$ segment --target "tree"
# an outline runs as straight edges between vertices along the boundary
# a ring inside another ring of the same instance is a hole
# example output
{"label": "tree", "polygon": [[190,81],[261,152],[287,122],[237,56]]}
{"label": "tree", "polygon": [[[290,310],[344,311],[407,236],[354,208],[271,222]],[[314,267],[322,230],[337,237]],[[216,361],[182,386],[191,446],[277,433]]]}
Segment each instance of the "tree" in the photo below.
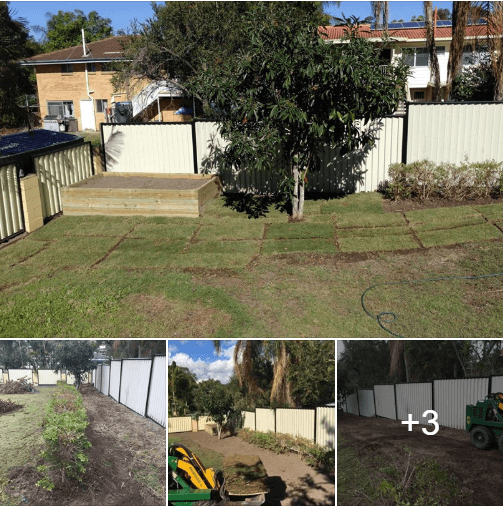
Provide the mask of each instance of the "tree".
{"label": "tree", "polygon": [[199,383],[198,388],[195,394],[195,402],[200,412],[209,416],[217,425],[218,439],[220,439],[222,428],[225,424],[229,424],[237,414],[232,396],[225,386],[216,380],[211,379]]}
{"label": "tree", "polygon": [[54,369],[56,373],[59,370],[66,370],[74,376],[77,390],[83,381],[85,374],[97,368],[97,366],[92,360],[96,347],[96,343],[92,341],[72,340],[67,341],[59,341],[56,346],[55,355],[55,364]]}
{"label": "tree", "polygon": [[35,31],[45,35],[43,46],[46,52],[49,52],[82,44],[82,29],[84,29],[86,42],[96,41],[113,35],[113,31],[110,18],[104,18],[99,15],[97,11],[92,11],[87,15],[81,10],[76,9],[72,12],[59,10],[57,14],[46,13],[47,22],[45,28],[38,26],[33,27]]}
{"label": "tree", "polygon": [[30,364],[30,351],[26,341],[22,340],[0,340],[0,368],[11,369],[18,369],[26,367]]}
{"label": "tree", "polygon": [[179,367],[174,360],[171,365],[168,365],[168,413],[174,416],[183,416],[195,407],[193,402],[194,392],[197,387],[197,379],[195,374],[191,372],[185,367]]}
{"label": "tree", "polygon": [[30,79],[30,71],[18,63],[21,59],[34,55],[28,46],[29,37],[25,19],[14,19],[8,3],[0,1],[0,127],[15,127],[29,125],[33,119],[28,110],[21,101],[23,96],[34,93],[34,86]]}
{"label": "tree", "polygon": [[426,33],[426,46],[429,54],[430,74],[430,82],[433,83],[433,95],[432,99],[435,103],[440,101],[440,89],[441,85],[440,76],[440,70],[434,35],[434,24],[432,8],[432,1],[425,1],[424,4]]}
{"label": "tree", "polygon": [[438,9],[437,12],[437,19],[440,20],[450,20],[451,18],[451,13],[449,9],[445,8],[443,9]]}
{"label": "tree", "polygon": [[458,2],[453,2],[452,21],[452,39],[449,54],[447,73],[446,97],[450,98],[454,79],[459,72],[463,51],[468,15],[470,8],[470,2],[462,1]]}
{"label": "tree", "polygon": [[376,27],[384,30],[388,30],[389,10],[389,1],[371,1],[371,7]]}
{"label": "tree", "polygon": [[156,354],[166,354],[166,342],[163,340],[115,340],[111,342],[113,353],[113,359],[130,358],[148,358],[152,357]]}
{"label": "tree", "polygon": [[198,92],[212,106],[221,136],[229,143],[224,149],[214,149],[212,164],[223,172],[237,169],[249,171],[270,171],[279,177],[279,191],[285,198],[285,203],[290,209],[291,217],[294,221],[303,219],[304,195],[310,172],[318,169],[326,145],[341,147],[341,155],[362,150],[374,144],[377,132],[376,125],[383,116],[392,113],[404,97],[408,68],[401,60],[382,73],[378,56],[381,49],[359,36],[355,25],[350,22],[348,37],[340,44],[327,44],[308,14],[300,18],[290,16],[289,3],[279,3],[273,17],[262,4],[257,5],[254,19],[242,21],[248,48],[228,60],[208,69],[190,83],[189,87],[194,93]]}
{"label": "tree", "polygon": [[476,65],[471,65],[463,68],[461,72],[456,77],[453,82],[453,86],[451,94],[451,100],[456,101],[490,101],[495,99],[495,89],[496,83],[489,59],[484,59]]}
{"label": "tree", "polygon": [[502,2],[482,2],[482,14],[487,18],[487,43],[490,54],[491,69],[494,80],[494,101],[503,101],[503,37],[503,6]]}

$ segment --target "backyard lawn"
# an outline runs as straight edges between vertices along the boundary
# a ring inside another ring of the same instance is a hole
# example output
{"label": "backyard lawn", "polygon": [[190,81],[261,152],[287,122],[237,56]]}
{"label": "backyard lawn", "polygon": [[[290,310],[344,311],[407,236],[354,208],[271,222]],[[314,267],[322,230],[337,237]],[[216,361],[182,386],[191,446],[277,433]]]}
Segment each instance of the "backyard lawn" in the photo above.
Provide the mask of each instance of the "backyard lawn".
{"label": "backyard lawn", "polygon": [[[210,203],[201,218],[87,217],[58,217],[31,235],[0,249],[0,336],[9,338],[84,337],[213,337],[217,338],[274,337],[389,337],[362,309],[361,294],[372,285],[450,276],[468,276],[503,272],[503,204],[474,205],[385,213],[380,193],[354,194],[343,199],[306,201],[305,223],[288,223],[287,216],[273,209],[266,216],[255,220],[224,206],[223,198]],[[457,280],[378,286],[366,295],[365,305],[371,314],[393,311],[399,319],[388,328],[403,337],[503,337],[500,317],[503,298],[503,276],[479,280]]]}

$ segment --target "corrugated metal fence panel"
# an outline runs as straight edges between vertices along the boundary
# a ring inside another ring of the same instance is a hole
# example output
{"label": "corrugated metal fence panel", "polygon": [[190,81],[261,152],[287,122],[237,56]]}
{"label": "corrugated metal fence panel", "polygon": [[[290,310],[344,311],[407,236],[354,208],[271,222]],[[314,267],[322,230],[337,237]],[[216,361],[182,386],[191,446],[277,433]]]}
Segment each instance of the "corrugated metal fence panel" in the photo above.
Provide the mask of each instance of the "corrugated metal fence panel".
{"label": "corrugated metal fence panel", "polygon": [[191,417],[168,417],[168,433],[183,432],[191,432],[192,430],[191,421]]}
{"label": "corrugated metal fence panel", "polygon": [[375,415],[374,394],[374,390],[364,389],[362,390],[358,390],[359,410],[361,416],[374,417]]}
{"label": "corrugated metal fence panel", "polygon": [[191,124],[186,123],[172,124],[155,123],[150,123],[103,125],[103,136],[105,145],[106,167],[107,172],[135,172],[166,173],[194,173],[194,159]]}
{"label": "corrugated metal fence panel", "polygon": [[335,448],[335,420],[336,412],[335,408],[325,407],[316,408],[316,443],[327,448]]}
{"label": "corrugated metal fence panel", "polygon": [[420,421],[424,411],[433,409],[432,396],[432,382],[426,383],[397,384],[396,387],[397,412],[399,420],[408,420],[408,414],[413,414],[413,420],[418,420],[422,423],[425,423],[425,420]]}
{"label": "corrugated metal fence panel", "polygon": [[395,401],[394,390],[394,385],[374,385],[374,390],[376,410],[376,415],[382,417],[392,419],[396,419]]}
{"label": "corrugated metal fence panel", "polygon": [[108,396],[109,394],[109,383],[110,365],[106,364],[103,365],[102,374],[102,378],[101,393]]}
{"label": "corrugated metal fence panel", "polygon": [[96,380],[95,385],[94,385],[97,390],[101,391],[102,379],[102,368],[103,366],[101,364],[97,366],[96,373]]}
{"label": "corrugated metal fence panel", "polygon": [[5,239],[23,230],[24,229],[20,195],[19,190],[19,181],[17,175],[17,169],[16,165],[12,164],[0,167],[0,240]]}
{"label": "corrugated metal fence panel", "polygon": [[353,392],[346,400],[345,407],[345,411],[351,414],[358,415],[359,415],[358,403],[357,394]]}
{"label": "corrugated metal fence panel", "polygon": [[270,431],[275,432],[275,414],[274,409],[260,408],[256,408],[256,431],[264,432],[266,433]]}
{"label": "corrugated metal fence panel", "polygon": [[111,360],[110,386],[109,391],[112,398],[118,402],[119,400],[120,375],[121,369],[121,360]]}
{"label": "corrugated metal fence panel", "polygon": [[485,398],[488,391],[488,378],[475,378],[473,379],[443,380],[434,380],[434,408],[438,415],[438,423],[443,426],[460,429],[465,429],[466,404],[476,404],[477,401]]}
{"label": "corrugated metal fence panel", "polygon": [[[93,381],[93,376],[95,373],[94,369],[91,373],[86,373],[84,376],[83,383],[92,383]],[[75,376],[67,372],[66,375],[66,380],[67,384],[69,384],[73,385],[75,382]]]}
{"label": "corrugated metal fence panel", "polygon": [[52,216],[62,211],[60,187],[75,183],[92,176],[92,163],[91,158],[90,143],[86,143],[81,145],[34,158],[33,161],[39,180],[39,184],[41,191],[42,205],[44,218]]}
{"label": "corrugated metal fence panel", "polygon": [[200,416],[198,419],[198,430],[205,430],[205,425],[208,423],[213,423],[213,420],[208,416]]}
{"label": "corrugated metal fence panel", "polygon": [[58,381],[62,380],[61,370],[57,374],[52,370],[42,370],[38,369],[38,385],[56,385]]}
{"label": "corrugated metal fence panel", "polygon": [[244,411],[243,413],[242,411],[243,421],[243,428],[247,428],[251,430],[255,430],[255,414],[254,412],[250,412]]}
{"label": "corrugated metal fence panel", "polygon": [[425,159],[430,160],[438,164],[443,162],[460,163],[467,157],[470,162],[478,162],[493,159],[497,161],[503,160],[503,143],[500,136],[503,131],[503,103],[490,103],[480,104],[474,103],[424,104],[409,104],[408,132],[407,137],[407,163]]}
{"label": "corrugated metal fence panel", "polygon": [[23,378],[24,377],[26,377],[29,383],[33,383],[32,376],[32,370],[26,369],[9,369],[8,372],[8,377],[10,381],[17,381]]}
{"label": "corrugated metal fence panel", "polygon": [[154,420],[165,428],[166,424],[166,356],[156,356],[153,360],[148,403],[147,410],[147,416]]}
{"label": "corrugated metal fence panel", "polygon": [[145,411],[152,360],[132,359],[124,359],[122,367],[122,374],[120,392],[120,402],[144,417]]}
{"label": "corrugated metal fence panel", "polygon": [[491,387],[492,392],[491,393],[503,392],[503,376],[493,376],[492,379],[492,389]]}
{"label": "corrugated metal fence panel", "polygon": [[276,409],[276,433],[288,434],[296,437],[300,437],[314,441],[315,435],[315,410],[297,409]]}

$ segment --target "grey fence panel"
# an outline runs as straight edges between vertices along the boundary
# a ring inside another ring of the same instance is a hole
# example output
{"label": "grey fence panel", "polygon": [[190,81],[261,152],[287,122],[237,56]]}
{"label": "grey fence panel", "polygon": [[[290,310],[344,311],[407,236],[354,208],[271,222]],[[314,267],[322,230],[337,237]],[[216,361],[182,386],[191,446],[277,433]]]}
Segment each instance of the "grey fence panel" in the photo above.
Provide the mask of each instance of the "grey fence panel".
{"label": "grey fence panel", "polygon": [[426,421],[421,419],[424,411],[433,409],[432,386],[431,382],[423,383],[396,384],[397,413],[399,420],[408,420],[408,414],[412,414],[413,418],[412,419],[423,423]]}
{"label": "grey fence panel", "polygon": [[154,173],[194,173],[194,156],[192,134],[192,127],[190,123],[182,123],[170,124],[153,122],[149,123],[102,125],[106,165],[107,172]]}
{"label": "grey fence panel", "polygon": [[470,162],[479,162],[492,159],[499,161],[503,161],[503,144],[501,136],[503,129],[503,103],[461,103],[444,104],[408,104],[407,163],[425,159],[430,160],[438,164],[443,162],[458,163],[463,162],[466,156]]}
{"label": "grey fence panel", "polygon": [[111,360],[111,368],[110,381],[109,394],[114,400],[119,401],[119,391],[121,375],[121,360]]}
{"label": "grey fence panel", "polygon": [[6,239],[24,230],[24,225],[18,175],[17,168],[15,164],[0,166],[0,240]]}
{"label": "grey fence panel", "polygon": [[120,402],[139,414],[145,416],[147,396],[150,376],[150,372],[152,361],[140,359],[124,359],[122,366],[122,374],[120,392]]}
{"label": "grey fence panel", "polygon": [[358,390],[359,411],[361,416],[374,417],[375,415],[374,391],[369,389],[364,389],[362,390]]}
{"label": "grey fence panel", "polygon": [[468,379],[434,380],[434,408],[438,415],[438,423],[443,426],[460,429],[465,429],[466,409],[466,404],[474,404],[479,400],[483,399],[487,396],[489,379],[487,378],[470,378]]}
{"label": "grey fence panel", "polygon": [[147,409],[147,416],[149,417],[164,427],[166,427],[166,356],[156,356],[153,360],[149,395]]}
{"label": "grey fence panel", "polygon": [[394,385],[374,385],[374,390],[376,411],[376,415],[382,417],[393,419],[396,419],[395,399],[394,390]]}
{"label": "grey fence panel", "polygon": [[108,396],[109,394],[109,381],[110,367],[108,364],[104,364],[102,368],[102,376],[101,393],[102,393]]}
{"label": "grey fence panel", "polygon": [[346,412],[356,415],[359,415],[358,401],[357,394],[353,392],[346,400],[345,406],[344,407]]}
{"label": "grey fence panel", "polygon": [[503,376],[493,376],[492,379],[492,384],[491,393],[503,392]]}

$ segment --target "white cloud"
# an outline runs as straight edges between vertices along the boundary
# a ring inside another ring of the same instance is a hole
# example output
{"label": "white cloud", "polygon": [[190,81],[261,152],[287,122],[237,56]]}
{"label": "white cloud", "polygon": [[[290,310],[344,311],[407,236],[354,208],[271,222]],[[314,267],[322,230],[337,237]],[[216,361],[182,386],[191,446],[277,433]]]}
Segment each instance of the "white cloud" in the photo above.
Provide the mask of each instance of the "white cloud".
{"label": "white cloud", "polygon": [[219,380],[223,383],[227,383],[232,375],[234,366],[234,362],[232,356],[234,345],[231,348],[227,349],[224,358],[214,361],[209,357],[194,359],[185,353],[172,353],[171,349],[168,350],[168,364],[170,365],[174,360],[179,367],[186,367],[195,374],[199,382],[209,379]]}

